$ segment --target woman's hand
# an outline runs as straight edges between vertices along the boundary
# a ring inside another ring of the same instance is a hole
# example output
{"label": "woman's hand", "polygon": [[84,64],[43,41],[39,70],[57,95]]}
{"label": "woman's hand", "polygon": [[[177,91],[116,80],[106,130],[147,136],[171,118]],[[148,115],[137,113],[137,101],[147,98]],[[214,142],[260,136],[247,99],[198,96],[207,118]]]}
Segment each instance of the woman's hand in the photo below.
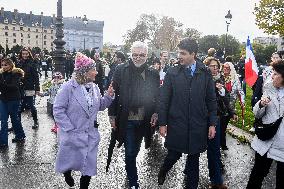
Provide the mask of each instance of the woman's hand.
{"label": "woman's hand", "polygon": [[112,97],[114,96],[114,92],[115,90],[113,88],[112,83],[113,83],[112,81],[107,91],[107,94]]}
{"label": "woman's hand", "polygon": [[216,88],[219,90],[223,90],[221,89],[225,86],[220,83],[216,83]]}
{"label": "woman's hand", "polygon": [[265,107],[270,103],[271,99],[268,97],[262,97],[260,102],[261,106]]}

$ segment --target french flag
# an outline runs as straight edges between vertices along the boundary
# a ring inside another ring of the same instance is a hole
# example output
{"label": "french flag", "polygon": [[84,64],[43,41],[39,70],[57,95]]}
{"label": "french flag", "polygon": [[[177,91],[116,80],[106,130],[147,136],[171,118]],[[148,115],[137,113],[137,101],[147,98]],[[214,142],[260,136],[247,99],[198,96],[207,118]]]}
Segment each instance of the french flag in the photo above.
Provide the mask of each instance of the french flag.
{"label": "french flag", "polygon": [[253,53],[252,45],[251,45],[249,37],[248,36],[246,47],[246,51],[245,68],[245,80],[247,84],[251,87],[253,86],[256,81],[258,77],[258,67],[256,62],[255,57]]}

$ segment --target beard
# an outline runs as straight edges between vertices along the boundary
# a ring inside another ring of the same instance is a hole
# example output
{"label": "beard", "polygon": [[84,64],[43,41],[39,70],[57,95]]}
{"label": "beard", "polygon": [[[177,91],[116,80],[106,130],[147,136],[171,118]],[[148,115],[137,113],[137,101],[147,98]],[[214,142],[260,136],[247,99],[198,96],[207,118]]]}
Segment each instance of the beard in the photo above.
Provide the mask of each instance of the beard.
{"label": "beard", "polygon": [[133,61],[133,65],[134,63],[135,67],[139,67],[138,68],[145,64],[146,62],[147,61],[136,63],[138,62]]}

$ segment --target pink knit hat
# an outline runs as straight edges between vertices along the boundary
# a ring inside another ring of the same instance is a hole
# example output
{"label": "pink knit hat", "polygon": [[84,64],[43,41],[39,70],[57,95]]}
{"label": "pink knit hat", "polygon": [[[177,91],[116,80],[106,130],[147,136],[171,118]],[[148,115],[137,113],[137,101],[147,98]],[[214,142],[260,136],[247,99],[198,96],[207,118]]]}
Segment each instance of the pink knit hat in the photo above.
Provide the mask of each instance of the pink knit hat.
{"label": "pink knit hat", "polygon": [[77,52],[75,59],[75,69],[74,67],[75,72],[80,73],[85,73],[92,69],[96,69],[96,65],[94,61],[94,60],[79,52]]}

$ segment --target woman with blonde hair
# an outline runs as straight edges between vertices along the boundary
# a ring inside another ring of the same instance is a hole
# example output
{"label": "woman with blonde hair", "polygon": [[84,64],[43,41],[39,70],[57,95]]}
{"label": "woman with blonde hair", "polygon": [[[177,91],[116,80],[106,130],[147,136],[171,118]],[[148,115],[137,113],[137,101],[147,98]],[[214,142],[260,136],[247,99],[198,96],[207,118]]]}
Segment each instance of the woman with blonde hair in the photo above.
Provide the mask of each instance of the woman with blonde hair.
{"label": "woman with blonde hair", "polygon": [[[235,105],[237,100],[239,99],[242,107],[245,103],[245,97],[238,75],[232,62],[225,62],[223,65],[222,69],[222,73],[224,80],[224,85],[226,89],[230,94],[229,100],[230,108],[233,110],[235,110]],[[221,124],[223,128],[221,129],[226,130],[231,117],[229,116],[223,116],[221,119]],[[228,150],[228,148],[226,144],[226,137],[222,137],[221,140],[221,146],[223,150]]]}
{"label": "woman with blonde hair", "polygon": [[24,71],[18,68],[15,68],[14,62],[10,59],[3,59],[1,63],[0,76],[0,116],[1,120],[0,141],[0,148],[8,148],[8,117],[10,116],[15,135],[15,139],[12,139],[12,143],[25,142],[25,134],[19,117],[18,110],[20,106],[21,97],[20,88],[19,89],[21,79],[24,75]]}

